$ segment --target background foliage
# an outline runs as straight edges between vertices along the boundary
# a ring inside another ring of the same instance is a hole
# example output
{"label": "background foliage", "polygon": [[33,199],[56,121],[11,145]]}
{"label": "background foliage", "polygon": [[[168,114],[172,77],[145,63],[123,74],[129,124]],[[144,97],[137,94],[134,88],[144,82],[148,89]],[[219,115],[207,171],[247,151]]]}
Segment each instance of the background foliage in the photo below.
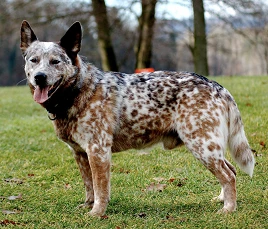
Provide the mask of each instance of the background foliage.
{"label": "background foliage", "polygon": [[[209,71],[210,75],[262,75],[268,73],[268,13],[267,2],[263,0],[235,0],[231,1],[219,0],[204,0],[204,4],[206,23],[206,34]],[[22,20],[28,20],[34,29],[39,39],[56,41],[60,39],[66,30],[73,22],[78,20],[82,23],[84,32],[83,45],[81,54],[87,56],[89,61],[102,68],[101,58],[98,46],[98,27],[93,12],[92,4],[90,0],[69,1],[65,0],[1,0],[0,5],[0,85],[15,85],[24,79],[23,62],[19,48],[19,33]],[[156,4],[156,18],[153,29],[152,52],[150,65],[156,69],[194,71],[193,51],[195,46],[193,33],[194,31],[192,7],[191,0],[158,0]],[[119,71],[130,73],[135,71],[135,67],[138,62],[136,52],[142,26],[138,22],[142,22],[141,1],[131,0],[124,0],[114,6],[107,5],[107,13],[112,46],[115,53],[116,60]],[[176,15],[169,13],[170,7],[179,9]],[[190,12],[188,17],[181,18],[177,16],[185,13],[183,11]],[[156,2],[149,0],[143,0],[142,2]]]}

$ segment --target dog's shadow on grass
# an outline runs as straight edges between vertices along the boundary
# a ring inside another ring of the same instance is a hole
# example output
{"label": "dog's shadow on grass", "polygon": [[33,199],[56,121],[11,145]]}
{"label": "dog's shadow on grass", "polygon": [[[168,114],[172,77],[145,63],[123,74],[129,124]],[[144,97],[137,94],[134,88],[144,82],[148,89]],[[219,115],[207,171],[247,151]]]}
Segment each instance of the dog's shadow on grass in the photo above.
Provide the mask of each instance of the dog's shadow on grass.
{"label": "dog's shadow on grass", "polygon": [[192,214],[201,215],[205,213],[214,213],[218,211],[222,207],[222,203],[214,203],[204,200],[200,202],[182,203],[178,202],[174,203],[165,203],[157,202],[157,199],[152,200],[150,203],[146,202],[146,203],[136,198],[129,200],[124,201],[124,197],[119,200],[113,198],[108,206],[107,215],[111,214],[112,215],[127,215],[141,218],[150,217],[156,217],[165,218],[169,216],[179,216]]}

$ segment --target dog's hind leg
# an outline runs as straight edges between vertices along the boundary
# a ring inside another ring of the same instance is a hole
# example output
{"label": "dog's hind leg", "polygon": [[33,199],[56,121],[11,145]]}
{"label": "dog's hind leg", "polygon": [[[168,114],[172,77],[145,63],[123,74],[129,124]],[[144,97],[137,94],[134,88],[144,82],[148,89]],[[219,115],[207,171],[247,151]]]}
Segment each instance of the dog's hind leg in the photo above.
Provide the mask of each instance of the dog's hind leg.
{"label": "dog's hind leg", "polygon": [[[219,196],[213,198],[212,201],[220,202],[224,202],[224,188],[222,187],[221,191],[219,195]],[[236,174],[236,170],[234,166],[227,160],[225,158],[225,162],[226,164],[234,174],[235,176]]]}
{"label": "dog's hind leg", "polygon": [[[208,119],[201,119],[196,117],[192,117],[192,127],[184,124],[189,120],[187,120],[183,123],[179,125],[178,131],[179,135],[187,147],[198,160],[216,177],[221,185],[222,189],[219,199],[224,202],[224,206],[219,212],[231,212],[236,210],[236,179],[235,170],[233,166],[224,158],[225,151],[227,146],[227,135],[228,137],[227,125],[224,121],[223,117],[213,120],[212,118]],[[210,116],[207,114],[208,118]]]}
{"label": "dog's hind leg", "polygon": [[92,174],[88,158],[88,156],[85,152],[75,151],[74,152],[74,156],[78,165],[80,171],[85,187],[86,194],[86,198],[84,204],[79,205],[79,207],[89,207],[89,208],[93,207],[94,201],[94,192],[93,187]]}
{"label": "dog's hind leg", "polygon": [[224,206],[219,212],[225,213],[232,212],[236,210],[236,176],[234,172],[234,168],[228,161],[224,159],[224,151],[218,143],[216,143],[220,141],[214,141],[210,140],[206,141],[194,141],[188,140],[186,145],[191,151],[196,158],[202,162],[205,166],[218,180],[222,187],[221,195],[217,199],[224,202]]}
{"label": "dog's hind leg", "polygon": [[218,197],[218,199],[224,202],[224,206],[220,211],[219,209],[219,213],[225,213],[232,212],[236,210],[236,176],[232,169],[230,169],[230,168],[226,162],[226,160],[220,160],[215,162],[214,166],[210,164],[209,170],[217,177],[222,187],[221,193]]}

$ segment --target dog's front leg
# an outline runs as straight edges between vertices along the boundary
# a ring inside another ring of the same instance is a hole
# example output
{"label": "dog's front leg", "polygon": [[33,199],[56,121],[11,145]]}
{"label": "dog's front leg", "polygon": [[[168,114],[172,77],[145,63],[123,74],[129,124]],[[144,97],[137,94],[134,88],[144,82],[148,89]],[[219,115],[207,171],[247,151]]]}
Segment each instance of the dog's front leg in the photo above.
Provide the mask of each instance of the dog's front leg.
{"label": "dog's front leg", "polygon": [[111,156],[111,151],[110,147],[105,147],[101,146],[98,144],[93,144],[89,146],[88,156],[92,174],[94,194],[94,204],[92,209],[89,214],[95,216],[103,216],[106,210],[108,203],[110,199],[110,178]]}
{"label": "dog's front leg", "polygon": [[94,202],[94,192],[93,187],[92,174],[89,162],[87,153],[79,151],[74,151],[74,156],[79,168],[83,181],[85,186],[86,196],[85,203],[80,205],[79,207],[92,207]]}

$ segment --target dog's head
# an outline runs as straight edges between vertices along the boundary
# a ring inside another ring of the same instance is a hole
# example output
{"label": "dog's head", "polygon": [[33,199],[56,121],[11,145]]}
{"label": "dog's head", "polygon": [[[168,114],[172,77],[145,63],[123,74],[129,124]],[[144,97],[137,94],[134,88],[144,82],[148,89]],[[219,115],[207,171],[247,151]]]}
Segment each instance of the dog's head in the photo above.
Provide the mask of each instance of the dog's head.
{"label": "dog's head", "polygon": [[25,60],[25,71],[29,85],[34,96],[34,98],[37,103],[44,104],[52,95],[56,93],[59,88],[74,81],[79,68],[79,60],[78,53],[80,50],[82,34],[81,26],[79,22],[75,22],[64,35],[59,42],[43,42],[39,41],[27,21],[23,21],[21,28],[21,43],[20,47]]}

